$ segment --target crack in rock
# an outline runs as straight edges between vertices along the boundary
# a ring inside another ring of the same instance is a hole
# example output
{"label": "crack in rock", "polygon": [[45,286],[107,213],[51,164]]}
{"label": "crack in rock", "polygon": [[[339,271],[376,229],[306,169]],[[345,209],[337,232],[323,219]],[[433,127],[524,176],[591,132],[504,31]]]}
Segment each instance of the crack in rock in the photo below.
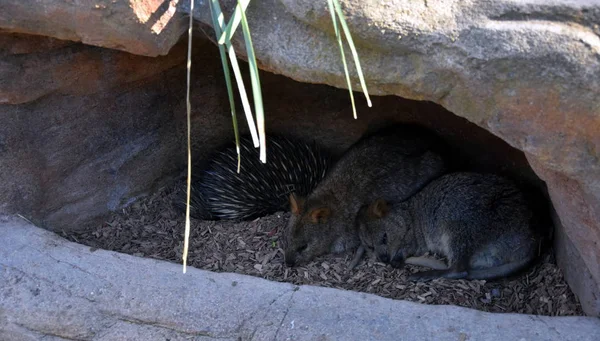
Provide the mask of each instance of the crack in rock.
{"label": "crack in rock", "polygon": [[[238,327],[237,327],[235,332],[239,335],[247,322],[255,317],[258,312],[265,310],[264,307],[259,307],[249,314],[248,317],[244,318]],[[293,297],[294,292],[297,291],[298,286],[294,286],[294,287],[281,293],[271,300],[267,306],[267,310],[269,308],[284,296],[291,292]],[[253,340],[254,336],[258,330],[260,326],[255,326],[250,334],[249,340]]]}
{"label": "crack in rock", "polygon": [[276,331],[274,336],[273,341],[276,341],[277,339],[278,334],[288,314],[291,307],[291,303],[295,294],[300,288],[297,285],[293,290],[293,291],[287,303],[286,311],[285,311],[283,316]]}
{"label": "crack in rock", "polygon": [[41,330],[36,329],[25,325],[20,323],[14,323],[15,325],[28,331],[32,333],[40,335],[44,338],[49,337],[59,338],[64,340],[79,341],[89,341],[93,339],[93,335],[92,338],[81,338],[71,337],[59,334]]}
{"label": "crack in rock", "polygon": [[207,337],[215,339],[227,339],[232,337],[230,336],[216,336],[209,332],[203,331],[187,331],[178,329],[161,323],[156,321],[146,321],[146,320],[129,317],[119,316],[115,314],[105,313],[105,315],[112,317],[119,321],[131,324],[145,326],[149,326],[153,327],[167,330],[175,332],[181,334],[192,336],[198,336]]}

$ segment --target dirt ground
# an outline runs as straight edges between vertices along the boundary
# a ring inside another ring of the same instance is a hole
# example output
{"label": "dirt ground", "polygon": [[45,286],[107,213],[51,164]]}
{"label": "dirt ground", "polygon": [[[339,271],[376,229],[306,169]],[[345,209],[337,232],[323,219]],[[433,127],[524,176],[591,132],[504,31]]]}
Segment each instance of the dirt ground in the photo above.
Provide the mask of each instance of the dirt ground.
{"label": "dirt ground", "polygon": [[[304,266],[292,268],[284,266],[279,231],[285,226],[289,213],[282,212],[249,222],[216,222],[192,220],[188,264],[197,268],[218,272],[233,272],[260,277],[274,281],[323,286],[376,294],[385,297],[429,304],[451,304],[491,312],[506,312],[556,316],[583,315],[579,302],[569,288],[551,253],[543,256],[540,262],[515,278],[492,281],[440,279],[425,283],[407,282],[407,274],[421,269],[410,266],[402,270],[393,268],[366,258],[353,270],[348,270],[348,265],[352,258],[352,253],[324,256]],[[183,246],[184,216],[173,209],[171,203],[174,190],[167,188],[134,204],[118,214],[114,215],[97,229],[64,236],[73,241],[93,247],[180,263]]]}

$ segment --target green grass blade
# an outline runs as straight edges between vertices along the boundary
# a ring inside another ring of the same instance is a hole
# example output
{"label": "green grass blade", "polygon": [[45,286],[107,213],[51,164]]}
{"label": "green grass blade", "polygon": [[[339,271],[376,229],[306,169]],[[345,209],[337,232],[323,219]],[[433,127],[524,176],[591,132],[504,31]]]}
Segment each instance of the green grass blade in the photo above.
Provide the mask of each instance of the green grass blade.
{"label": "green grass blade", "polygon": [[250,109],[250,102],[248,101],[248,97],[242,76],[235,52],[231,44],[227,44],[229,59],[238,87],[238,91],[240,92],[240,97],[242,101],[242,106],[244,109],[244,113],[246,116],[246,121],[248,121],[248,127],[252,136],[252,142],[254,143],[254,147],[259,147],[258,136],[256,129],[256,125],[254,122],[254,116],[252,116],[252,109]]}
{"label": "green grass blade", "polygon": [[347,40],[353,56],[356,65],[357,71],[362,89],[367,101],[369,107],[373,106],[372,105],[364,78],[358,55],[355,47],[349,30],[346,23],[345,18],[338,0],[333,0],[336,12],[340,20],[341,25]]}
{"label": "green grass blade", "polygon": [[[238,163],[237,172],[240,172],[241,159],[239,130],[236,110],[231,77],[228,60],[226,54],[224,45],[217,45],[219,49],[220,57],[222,63],[226,84],[227,91],[231,110],[232,120],[235,138],[236,148]],[[214,29],[217,37],[220,30],[220,26],[217,21],[218,15],[214,10],[212,5],[212,1],[209,1],[209,6]]]}
{"label": "green grass blade", "polygon": [[222,45],[227,41],[231,41],[232,37],[240,23],[242,18],[242,13],[246,13],[245,12],[249,4],[250,0],[240,0],[237,5],[228,24],[223,33],[218,36],[218,44]]}
{"label": "green grass blade", "polygon": [[[253,118],[243,80],[235,52],[230,41],[226,40],[225,44],[236,81],[242,104],[248,125],[253,141],[255,148],[260,145],[255,123]],[[210,0],[212,3],[212,7],[217,21],[214,25],[215,32],[217,37],[221,35],[222,31],[225,27],[224,20],[224,16],[221,10],[218,0]]]}
{"label": "green grass blade", "polygon": [[242,104],[246,118],[253,141],[255,147],[259,147],[259,141],[255,123],[250,106],[244,83],[235,52],[231,44],[227,44],[229,58],[234,74],[238,87]]}
{"label": "green grass blade", "polygon": [[[241,17],[242,29],[244,36],[248,58],[248,62],[250,66],[250,73],[255,107],[255,111],[260,140],[260,160],[264,163],[266,163],[266,144],[265,129],[264,110],[262,98],[258,68],[252,42],[249,26],[244,11],[241,11]],[[238,3],[238,7],[242,7],[239,0]]]}
{"label": "green grass blade", "polygon": [[328,0],[328,4],[331,15],[334,28],[339,47],[344,70],[351,101],[353,112],[353,117],[357,120],[357,115],[353,93],[352,88],[351,82],[347,65],[341,35],[338,28],[337,23],[336,13],[334,9],[333,0]]}

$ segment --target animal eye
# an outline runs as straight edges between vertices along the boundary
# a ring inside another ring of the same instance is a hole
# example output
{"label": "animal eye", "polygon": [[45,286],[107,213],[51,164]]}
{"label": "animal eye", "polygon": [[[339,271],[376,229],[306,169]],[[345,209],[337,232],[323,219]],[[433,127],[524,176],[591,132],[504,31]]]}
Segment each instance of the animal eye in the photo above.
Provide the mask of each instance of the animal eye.
{"label": "animal eye", "polygon": [[305,244],[297,248],[297,252],[300,253],[307,249],[308,244]]}
{"label": "animal eye", "polygon": [[384,233],[383,238],[382,236],[382,241],[381,243],[385,245],[387,245],[387,233]]}

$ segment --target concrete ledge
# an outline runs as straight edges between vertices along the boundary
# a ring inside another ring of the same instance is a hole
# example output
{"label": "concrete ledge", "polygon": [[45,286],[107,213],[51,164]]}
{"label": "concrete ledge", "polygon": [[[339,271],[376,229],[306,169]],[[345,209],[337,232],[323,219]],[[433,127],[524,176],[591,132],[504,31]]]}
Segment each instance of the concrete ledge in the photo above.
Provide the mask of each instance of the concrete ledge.
{"label": "concrete ledge", "polygon": [[372,295],[341,290],[272,282],[248,276],[226,273],[221,274],[189,268],[187,274],[182,274],[180,265],[100,250],[90,251],[89,247],[69,242],[52,233],[36,227],[17,217],[0,216],[0,340],[208,340],[213,339],[236,340],[536,340],[596,340],[600,334],[600,320],[592,317],[547,317],[511,314],[493,314],[452,306],[431,306],[387,299]]}

